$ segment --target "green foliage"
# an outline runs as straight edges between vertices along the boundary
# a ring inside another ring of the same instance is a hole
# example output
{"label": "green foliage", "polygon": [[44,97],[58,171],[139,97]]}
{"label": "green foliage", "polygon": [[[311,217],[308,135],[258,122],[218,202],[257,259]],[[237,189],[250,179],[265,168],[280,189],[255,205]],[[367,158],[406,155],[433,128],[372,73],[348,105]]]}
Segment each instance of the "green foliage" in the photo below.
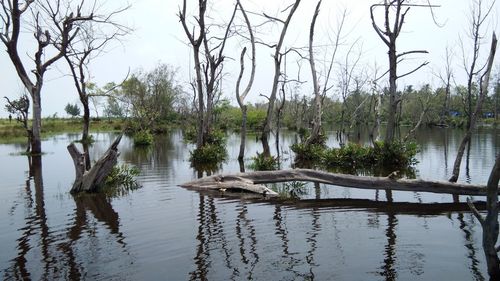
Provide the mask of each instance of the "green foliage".
{"label": "green foliage", "polygon": [[123,106],[119,103],[117,99],[112,97],[108,97],[106,107],[105,105],[104,111],[104,115],[109,118],[122,118],[126,115],[125,114]]}
{"label": "green foliage", "polygon": [[311,166],[322,167],[327,169],[336,168],[343,168],[352,171],[359,169],[370,169],[384,167],[388,169],[394,169],[403,170],[410,167],[416,163],[415,155],[418,151],[418,147],[415,143],[409,142],[394,142],[390,144],[386,144],[383,142],[377,142],[374,147],[368,146],[364,146],[354,143],[349,143],[339,148],[330,148],[317,144],[307,146],[302,143],[292,145],[291,149],[295,152],[296,156],[295,160],[296,164],[302,167],[307,166]]}
{"label": "green foliage", "polygon": [[326,146],[322,144],[316,144],[306,145],[306,144],[302,142],[303,143],[296,143],[291,146],[291,150],[295,153],[295,161],[298,162],[302,163],[315,162],[320,162],[322,159],[323,155],[325,152]]}
{"label": "green foliage", "polygon": [[[227,159],[226,144],[226,138],[224,132],[219,130],[214,130],[206,137],[205,144],[201,147],[196,149],[191,152],[190,160],[193,166],[200,166],[207,165],[211,166],[222,162]],[[185,134],[185,139],[192,143],[196,143],[196,132],[192,130],[188,130]]]}
{"label": "green foliage", "polygon": [[257,152],[256,156],[252,157],[252,163],[250,164],[250,168],[257,171],[266,171],[277,170],[278,168],[278,161],[276,157],[272,156],[265,156],[262,152],[262,154]]}
{"label": "green foliage", "polygon": [[66,113],[72,117],[74,117],[79,116],[81,112],[80,109],[76,103],[74,104],[72,104],[68,103],[65,107],[65,109]]}
{"label": "green foliage", "polygon": [[415,156],[418,152],[418,145],[413,142],[408,142],[396,141],[388,144],[381,142],[377,142],[373,150],[373,155],[375,163],[381,163],[387,166],[404,167],[413,165],[417,163]]}
{"label": "green foliage", "polygon": [[133,137],[134,146],[148,146],[152,144],[154,139],[153,140],[153,135],[147,130],[143,130],[135,133]]}
{"label": "green foliage", "polygon": [[225,149],[224,145],[217,144],[213,143],[208,143],[203,146],[199,148],[192,151],[191,153],[190,160],[193,164],[193,166],[207,164],[215,163],[219,163],[225,160],[227,156],[227,153]]}
{"label": "green foliage", "polygon": [[140,170],[136,166],[125,164],[120,165],[115,165],[105,181],[103,191],[109,195],[117,196],[118,195],[126,195],[129,191],[137,189],[141,187],[139,183],[137,182],[136,177],[140,174]]}
{"label": "green foliage", "polygon": [[82,139],[75,142],[79,142],[83,144],[91,144],[95,142],[93,135],[89,135],[86,139]]}
{"label": "green foliage", "polygon": [[[214,111],[215,119],[215,124],[218,128],[226,130],[227,129],[239,130],[241,128],[242,120],[242,113],[239,107],[232,106],[227,102],[223,101],[221,104],[216,107]],[[266,115],[266,111],[264,109],[258,108],[247,104],[247,130],[258,131],[262,129],[262,125],[265,119]]]}
{"label": "green foliage", "polygon": [[286,182],[282,184],[278,184],[271,189],[279,194],[280,199],[300,199],[300,196],[307,195],[307,191],[306,184],[305,182],[294,181],[290,182]]}

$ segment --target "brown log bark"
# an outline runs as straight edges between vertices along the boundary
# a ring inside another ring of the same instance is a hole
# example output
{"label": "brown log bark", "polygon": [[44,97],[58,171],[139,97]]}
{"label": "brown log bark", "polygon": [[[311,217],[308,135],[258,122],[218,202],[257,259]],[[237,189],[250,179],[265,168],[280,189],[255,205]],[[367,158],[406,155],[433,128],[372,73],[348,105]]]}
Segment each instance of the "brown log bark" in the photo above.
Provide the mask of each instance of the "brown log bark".
{"label": "brown log bark", "polygon": [[115,165],[116,165],[119,154],[117,148],[122,136],[120,135],[111,145],[101,158],[95,163],[89,171],[86,171],[86,162],[84,154],[79,151],[73,142],[67,148],[73,160],[75,168],[75,181],[71,190],[71,193],[82,192],[94,192],[103,185],[105,180]]}
{"label": "brown log bark", "polygon": [[[486,186],[482,185],[461,184],[437,181],[432,181],[405,179],[393,179],[389,177],[381,177],[359,176],[331,173],[316,170],[304,169],[294,169],[290,170],[268,171],[261,171],[206,177],[180,185],[187,188],[202,189],[241,189],[259,193],[264,193],[265,189],[259,184],[298,181],[317,182],[326,184],[342,186],[363,189],[379,189],[403,191],[439,193],[462,195],[486,196],[487,192]],[[266,191],[268,195],[274,195]]]}

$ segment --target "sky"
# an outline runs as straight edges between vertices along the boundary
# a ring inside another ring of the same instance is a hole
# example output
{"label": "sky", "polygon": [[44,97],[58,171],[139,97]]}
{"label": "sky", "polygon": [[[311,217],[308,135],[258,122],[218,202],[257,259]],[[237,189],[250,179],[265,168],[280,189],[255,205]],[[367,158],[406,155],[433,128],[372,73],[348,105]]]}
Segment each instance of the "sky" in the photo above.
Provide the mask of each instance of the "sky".
{"label": "sky", "polygon": [[[93,82],[101,86],[109,82],[121,82],[129,71],[151,70],[160,63],[170,64],[175,70],[177,82],[187,91],[193,67],[191,50],[177,15],[182,0],[131,0],[130,2],[120,1],[107,1],[105,5],[132,5],[118,20],[134,30],[120,42],[109,46],[106,51],[89,65]],[[431,3],[439,6],[431,11],[426,8],[411,8],[398,41],[398,50],[402,52],[412,50],[427,50],[430,54],[413,56],[400,65],[400,74],[412,69],[427,60],[429,65],[398,82],[399,89],[411,84],[417,87],[428,83],[439,87],[439,80],[435,74],[443,70],[446,46],[450,47],[454,54],[453,65],[456,84],[465,84],[462,53],[459,42],[461,37],[468,55],[471,43],[467,35],[472,0],[435,0]],[[336,69],[344,62],[347,51],[354,45],[350,58],[360,56],[357,72],[373,73],[376,64],[381,74],[387,70],[387,48],[374,31],[370,21],[369,8],[371,4],[379,2],[374,0],[324,0],[316,26],[315,57],[324,62],[332,51],[331,42],[337,27],[338,20],[343,11],[347,12],[342,43],[335,64]],[[67,103],[78,103],[78,97],[68,73],[65,61],[61,60],[48,71],[42,94],[42,116],[66,116],[64,108]],[[305,48],[308,44],[309,26],[317,0],[302,0],[290,25],[285,41],[285,47]],[[257,71],[254,86],[246,101],[252,103],[265,101],[259,94],[265,95],[271,91],[273,70],[272,59],[272,49],[259,44],[257,54]],[[234,89],[239,68],[239,54],[247,42],[242,38],[230,38],[226,51],[225,72],[222,94],[235,105]],[[2,44],[0,54],[0,97],[18,98],[23,88]],[[252,12],[250,19],[254,24],[263,22],[262,13],[282,18],[287,15],[279,13],[293,1],[242,0],[243,7]],[[287,57],[287,74],[306,82],[299,87],[301,92],[308,95],[312,93],[309,63],[295,55]],[[228,22],[235,0],[209,0],[209,15],[211,20],[217,23]],[[481,62],[486,60],[492,31],[498,29],[500,1],[496,1],[490,19],[485,26]],[[277,24],[266,24],[257,28],[256,32],[259,39],[271,43],[276,42],[281,26]],[[20,44],[25,54],[32,53],[32,36],[24,36]],[[338,74],[335,70],[331,80],[332,90],[328,95],[338,99],[336,88]],[[0,99],[0,118],[8,115],[4,109],[5,99]],[[187,0],[189,12],[195,11],[197,1]],[[24,60],[31,70],[30,57],[25,56]],[[324,73],[323,63],[319,62],[318,72]],[[499,54],[495,63],[498,72]],[[386,80],[382,79],[380,85],[385,86]],[[377,22],[382,23],[382,18],[376,17]],[[302,49],[305,55],[308,50]]]}

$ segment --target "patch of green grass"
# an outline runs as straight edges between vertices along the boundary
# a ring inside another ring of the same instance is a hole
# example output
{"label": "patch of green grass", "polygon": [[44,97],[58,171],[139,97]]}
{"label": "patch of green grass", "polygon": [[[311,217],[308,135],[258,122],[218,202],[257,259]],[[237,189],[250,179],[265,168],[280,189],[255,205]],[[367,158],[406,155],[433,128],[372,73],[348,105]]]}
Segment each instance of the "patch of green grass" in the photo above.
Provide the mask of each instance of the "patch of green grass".
{"label": "patch of green grass", "polygon": [[[83,124],[80,118],[65,119],[63,118],[44,118],[42,121],[42,138],[46,138],[64,132],[81,132]],[[10,121],[7,119],[0,119],[0,143],[21,143],[26,142],[26,132],[20,123],[14,120]],[[90,132],[105,132],[120,131],[126,122],[121,119],[93,119],[90,124]]]}

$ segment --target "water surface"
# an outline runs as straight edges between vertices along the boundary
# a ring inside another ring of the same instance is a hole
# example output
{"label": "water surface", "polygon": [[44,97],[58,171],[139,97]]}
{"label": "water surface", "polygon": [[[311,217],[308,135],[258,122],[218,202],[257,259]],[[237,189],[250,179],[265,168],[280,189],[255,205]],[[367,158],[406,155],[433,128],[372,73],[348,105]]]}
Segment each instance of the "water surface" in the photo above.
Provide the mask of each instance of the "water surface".
{"label": "water surface", "polygon": [[[7,144],[0,146],[0,269],[4,280],[32,279],[37,280],[70,279],[105,280],[359,280],[487,280],[486,266],[481,246],[481,228],[464,205],[454,203],[451,196],[426,193],[392,192],[393,203],[387,204],[386,192],[309,184],[302,201],[279,203],[183,189],[177,185],[198,177],[199,173],[190,167],[188,159],[191,146],[183,142],[181,131],[156,138],[153,148],[134,148],[130,139],[125,137],[119,147],[121,162],[133,164],[141,169],[139,180],[143,187],[122,196],[110,198],[100,195],[74,197],[68,193],[74,177],[73,165],[65,146],[80,137],[74,134],[64,134],[45,140],[41,169],[33,169],[30,176],[27,157],[15,154],[23,150],[23,145]],[[416,167],[418,179],[446,180],[450,175],[462,131],[449,129],[423,129],[418,132],[417,141],[421,147]],[[495,155],[500,152],[499,130],[492,128],[480,128],[473,138],[471,149],[465,157],[459,181],[484,184],[493,165]],[[230,134],[227,147],[229,159],[218,172],[238,172],[240,168],[236,159],[239,147],[238,134]],[[294,133],[283,131],[280,152],[283,157],[283,167],[289,167],[293,160],[288,146],[297,139]],[[115,138],[114,134],[101,133],[93,135],[96,141],[90,156],[95,160]],[[247,142],[247,155],[253,155],[262,148],[251,135]],[[332,131],[327,142],[331,145],[339,145]],[[362,133],[358,142],[368,142]]]}

